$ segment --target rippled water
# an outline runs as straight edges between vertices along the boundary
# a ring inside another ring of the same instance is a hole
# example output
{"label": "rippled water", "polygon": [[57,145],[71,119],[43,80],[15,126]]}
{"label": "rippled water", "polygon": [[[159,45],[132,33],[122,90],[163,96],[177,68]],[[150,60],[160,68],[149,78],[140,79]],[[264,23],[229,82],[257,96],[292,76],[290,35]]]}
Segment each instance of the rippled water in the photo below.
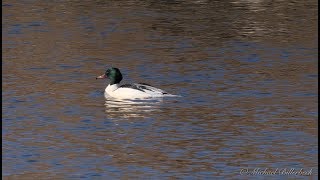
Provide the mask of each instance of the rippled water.
{"label": "rippled water", "polygon": [[[204,0],[158,1],[5,1],[2,5],[2,54],[2,89],[2,142],[2,176],[6,179],[176,179],[255,179],[310,178],[309,176],[281,175],[244,175],[241,170],[288,168],[312,170],[311,179],[317,179],[318,138],[317,134],[318,104],[318,68],[317,1],[268,1],[230,0],[221,2]],[[134,82],[144,82],[183,97],[156,99],[145,101],[126,101],[105,99],[102,93],[108,82],[95,80],[95,76],[103,74],[106,67],[119,67],[124,76],[123,83]]]}

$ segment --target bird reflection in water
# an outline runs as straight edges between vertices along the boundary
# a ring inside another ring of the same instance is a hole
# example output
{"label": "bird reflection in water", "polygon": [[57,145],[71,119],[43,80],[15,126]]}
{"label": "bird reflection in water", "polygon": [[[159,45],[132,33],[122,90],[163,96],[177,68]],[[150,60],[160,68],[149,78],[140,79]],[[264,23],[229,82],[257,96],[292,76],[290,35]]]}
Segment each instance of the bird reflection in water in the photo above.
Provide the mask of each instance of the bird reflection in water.
{"label": "bird reflection in water", "polygon": [[141,117],[145,117],[151,112],[159,112],[163,99],[161,98],[155,98],[144,100],[125,100],[121,99],[107,98],[105,104],[106,108],[105,112],[106,112],[109,118],[128,118]]}

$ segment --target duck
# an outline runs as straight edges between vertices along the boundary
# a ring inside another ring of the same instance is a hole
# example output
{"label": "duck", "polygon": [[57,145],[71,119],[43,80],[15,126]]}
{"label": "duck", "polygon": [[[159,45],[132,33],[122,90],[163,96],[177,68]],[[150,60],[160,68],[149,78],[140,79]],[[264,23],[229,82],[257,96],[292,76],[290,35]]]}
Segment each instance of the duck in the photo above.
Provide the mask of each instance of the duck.
{"label": "duck", "polygon": [[144,83],[140,83],[126,84],[120,85],[120,83],[123,78],[123,77],[119,69],[114,67],[110,67],[112,68],[107,69],[104,74],[101,75],[96,77],[96,79],[106,79],[106,78],[110,80],[110,82],[106,88],[105,89],[104,93],[105,97],[111,97],[121,99],[139,99],[152,98],[156,98],[170,96],[175,96],[177,95],[170,94],[163,90],[154,87],[148,84]]}

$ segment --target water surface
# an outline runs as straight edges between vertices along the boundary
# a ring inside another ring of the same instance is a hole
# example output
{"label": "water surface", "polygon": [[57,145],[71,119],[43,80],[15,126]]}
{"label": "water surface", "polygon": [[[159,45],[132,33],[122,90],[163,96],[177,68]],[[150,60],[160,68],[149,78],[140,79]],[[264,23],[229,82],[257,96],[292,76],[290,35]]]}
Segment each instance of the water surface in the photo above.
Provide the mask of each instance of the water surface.
{"label": "water surface", "polygon": [[[158,1],[148,0],[144,1],[62,1],[3,1],[2,6],[3,13],[2,20],[2,81],[2,124],[2,153],[2,176],[6,179],[228,179],[311,178],[307,176],[284,175],[280,176],[252,176],[240,173],[241,169],[267,168],[276,169],[290,168],[312,170],[312,179],[317,179],[318,138],[317,134],[318,104],[318,69],[317,0],[301,1],[251,1],[247,0],[209,1],[204,0]],[[94,79],[111,66],[120,68],[124,76],[123,83],[144,82],[183,97],[156,99],[145,102],[122,101],[103,98],[103,93],[108,81]]]}

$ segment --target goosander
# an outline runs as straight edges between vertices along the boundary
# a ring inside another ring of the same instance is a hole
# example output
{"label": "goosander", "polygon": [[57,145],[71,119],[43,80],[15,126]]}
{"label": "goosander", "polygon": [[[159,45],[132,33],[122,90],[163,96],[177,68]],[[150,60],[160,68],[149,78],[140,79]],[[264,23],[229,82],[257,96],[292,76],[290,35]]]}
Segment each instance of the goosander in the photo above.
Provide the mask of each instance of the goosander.
{"label": "goosander", "polygon": [[103,79],[107,78],[110,80],[110,84],[105,88],[105,92],[104,93],[106,97],[110,96],[115,98],[124,99],[138,99],[149,98],[158,97],[173,96],[177,96],[168,93],[163,90],[153,87],[150,85],[143,83],[139,83],[129,84],[119,85],[120,82],[123,78],[121,73],[119,69],[117,68],[112,68],[114,67],[107,69],[105,73],[102,75],[95,78],[98,79]]}

